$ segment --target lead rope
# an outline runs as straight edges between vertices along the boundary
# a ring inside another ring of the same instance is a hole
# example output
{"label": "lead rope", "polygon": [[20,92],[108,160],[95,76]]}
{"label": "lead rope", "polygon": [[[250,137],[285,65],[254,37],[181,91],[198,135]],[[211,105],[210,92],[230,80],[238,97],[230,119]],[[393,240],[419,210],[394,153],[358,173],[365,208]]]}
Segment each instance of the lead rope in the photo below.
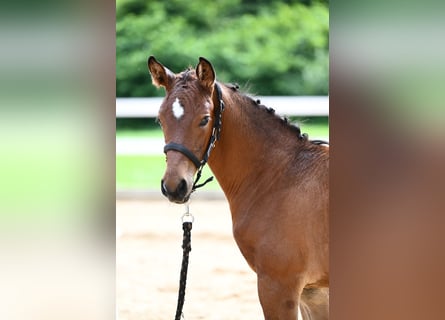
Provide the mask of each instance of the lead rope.
{"label": "lead rope", "polygon": [[183,226],[183,241],[182,245],[183,251],[183,255],[181,268],[180,275],[179,287],[177,307],[176,311],[175,320],[179,320],[184,317],[182,312],[185,299],[185,293],[187,277],[188,266],[189,260],[189,254],[191,250],[191,236],[192,224],[194,220],[193,215],[189,211],[189,206],[188,201],[185,205],[186,207],[186,211],[182,217]]}

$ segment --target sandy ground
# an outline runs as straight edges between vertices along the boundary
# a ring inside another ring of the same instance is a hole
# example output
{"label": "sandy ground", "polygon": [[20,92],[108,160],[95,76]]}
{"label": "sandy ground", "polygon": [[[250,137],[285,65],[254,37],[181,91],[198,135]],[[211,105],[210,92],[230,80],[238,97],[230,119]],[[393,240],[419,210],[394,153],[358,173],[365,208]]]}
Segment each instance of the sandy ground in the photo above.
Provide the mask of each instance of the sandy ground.
{"label": "sandy ground", "polygon": [[[116,205],[117,237],[117,289],[117,311],[120,320],[163,319],[174,319],[176,308],[182,252],[182,232],[181,217],[185,210],[184,206],[171,204],[167,200],[143,201],[119,200]],[[263,319],[262,313],[257,294],[255,273],[250,269],[241,254],[232,236],[231,217],[226,201],[220,200],[207,201],[195,200],[190,203],[190,211],[195,217],[192,233],[192,250],[190,254],[189,270],[184,310],[185,319]]]}

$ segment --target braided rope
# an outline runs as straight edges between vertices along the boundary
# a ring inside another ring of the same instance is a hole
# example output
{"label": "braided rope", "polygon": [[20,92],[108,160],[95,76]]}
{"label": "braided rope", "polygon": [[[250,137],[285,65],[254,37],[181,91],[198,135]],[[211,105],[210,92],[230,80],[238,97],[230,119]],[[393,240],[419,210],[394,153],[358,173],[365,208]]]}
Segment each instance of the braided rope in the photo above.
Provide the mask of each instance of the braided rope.
{"label": "braided rope", "polygon": [[191,236],[192,222],[183,222],[183,242],[182,246],[183,250],[183,256],[180,274],[179,290],[178,297],[177,309],[176,311],[175,320],[180,320],[183,315],[182,312],[183,307],[185,298],[185,293],[187,277],[188,266],[189,260],[189,254],[191,250]]}

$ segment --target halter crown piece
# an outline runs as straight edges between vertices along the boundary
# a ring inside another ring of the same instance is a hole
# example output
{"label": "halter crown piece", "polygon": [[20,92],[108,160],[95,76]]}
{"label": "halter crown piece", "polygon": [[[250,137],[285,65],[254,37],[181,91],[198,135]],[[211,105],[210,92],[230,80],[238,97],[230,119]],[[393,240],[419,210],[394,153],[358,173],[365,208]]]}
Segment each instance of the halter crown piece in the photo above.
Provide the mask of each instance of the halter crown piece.
{"label": "halter crown piece", "polygon": [[207,149],[202,160],[198,159],[193,152],[192,152],[184,146],[175,142],[171,142],[164,146],[164,154],[171,150],[180,152],[193,162],[198,170],[197,175],[192,188],[192,192],[199,188],[204,186],[209,182],[213,180],[213,176],[209,178],[201,184],[198,184],[202,174],[202,171],[209,158],[211,152],[215,146],[216,142],[219,140],[222,126],[222,114],[224,110],[224,103],[222,99],[222,92],[220,86],[215,82],[214,86],[217,96],[218,104],[215,108],[214,113],[214,121],[212,130],[212,134],[209,140],[208,144]]}

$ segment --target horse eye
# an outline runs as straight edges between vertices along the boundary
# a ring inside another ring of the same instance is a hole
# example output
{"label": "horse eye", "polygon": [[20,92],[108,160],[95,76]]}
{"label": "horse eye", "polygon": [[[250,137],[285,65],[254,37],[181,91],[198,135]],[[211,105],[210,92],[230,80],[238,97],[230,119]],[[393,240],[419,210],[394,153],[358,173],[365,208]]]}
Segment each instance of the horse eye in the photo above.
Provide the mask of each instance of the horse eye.
{"label": "horse eye", "polygon": [[205,116],[201,121],[199,125],[200,126],[202,127],[207,125],[210,119],[210,116]]}

